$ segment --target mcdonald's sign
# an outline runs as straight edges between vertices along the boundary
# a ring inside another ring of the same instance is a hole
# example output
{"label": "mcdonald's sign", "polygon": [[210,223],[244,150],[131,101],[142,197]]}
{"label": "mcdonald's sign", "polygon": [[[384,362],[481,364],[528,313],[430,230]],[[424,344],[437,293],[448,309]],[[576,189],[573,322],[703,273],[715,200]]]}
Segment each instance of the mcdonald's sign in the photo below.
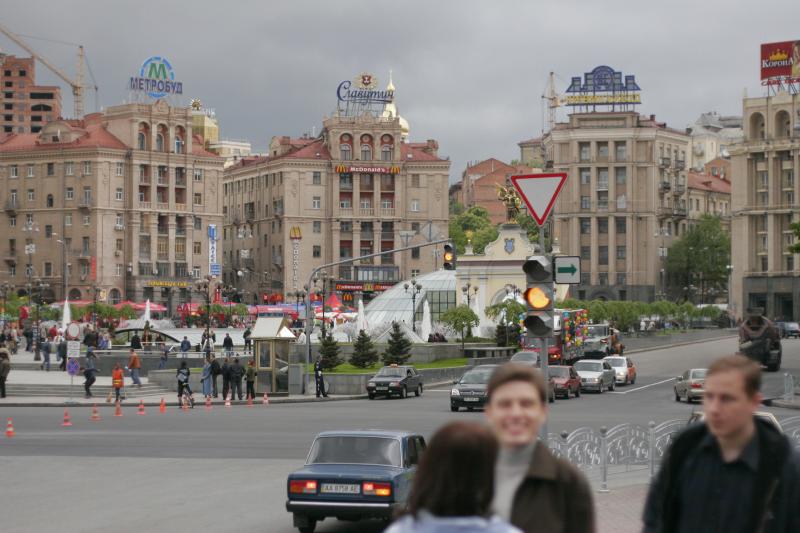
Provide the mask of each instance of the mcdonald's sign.
{"label": "mcdonald's sign", "polygon": [[336,172],[340,174],[351,173],[360,173],[383,174],[399,174],[401,170],[399,166],[384,167],[362,166],[349,166],[342,164],[336,165]]}
{"label": "mcdonald's sign", "polygon": [[301,228],[298,226],[294,226],[290,228],[290,239],[297,240],[298,240],[302,239],[302,235]]}
{"label": "mcdonald's sign", "polygon": [[340,174],[348,172],[347,167],[348,166],[344,165],[341,164],[336,166],[336,172]]}

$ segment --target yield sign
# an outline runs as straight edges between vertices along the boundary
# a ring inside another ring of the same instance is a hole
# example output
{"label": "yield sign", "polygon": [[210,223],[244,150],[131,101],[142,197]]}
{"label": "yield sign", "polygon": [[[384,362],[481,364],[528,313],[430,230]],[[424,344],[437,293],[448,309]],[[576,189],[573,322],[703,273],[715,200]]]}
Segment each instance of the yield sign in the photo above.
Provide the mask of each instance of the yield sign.
{"label": "yield sign", "polygon": [[539,226],[543,225],[549,217],[556,200],[567,178],[567,173],[557,173],[545,174],[534,174],[511,176],[511,182],[525,203],[533,217]]}

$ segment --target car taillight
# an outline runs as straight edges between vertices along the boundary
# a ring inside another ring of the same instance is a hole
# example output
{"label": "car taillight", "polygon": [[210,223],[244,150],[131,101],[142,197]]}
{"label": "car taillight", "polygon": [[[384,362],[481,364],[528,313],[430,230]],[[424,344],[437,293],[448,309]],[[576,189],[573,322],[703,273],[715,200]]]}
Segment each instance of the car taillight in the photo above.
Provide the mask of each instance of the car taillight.
{"label": "car taillight", "polygon": [[295,494],[316,494],[317,490],[317,480],[290,480],[289,492]]}
{"label": "car taillight", "polygon": [[703,383],[701,382],[694,382],[692,383],[691,384],[691,388],[699,389],[703,387]]}
{"label": "car taillight", "polygon": [[387,483],[367,482],[362,483],[362,491],[364,495],[369,495],[386,497],[391,496],[392,490],[391,484]]}

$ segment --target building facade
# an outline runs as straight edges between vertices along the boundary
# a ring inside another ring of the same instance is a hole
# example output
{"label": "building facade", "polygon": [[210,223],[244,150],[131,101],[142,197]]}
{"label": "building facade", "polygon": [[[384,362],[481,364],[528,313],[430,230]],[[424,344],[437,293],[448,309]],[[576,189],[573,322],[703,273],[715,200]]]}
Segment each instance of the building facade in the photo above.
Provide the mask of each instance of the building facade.
{"label": "building facade", "polygon": [[774,96],[743,99],[744,140],[731,148],[732,200],[732,257],[733,261],[732,292],[733,313],[740,318],[749,306],[763,308],[769,317],[797,320],[800,316],[800,274],[797,254],[790,253],[789,247],[796,242],[790,224],[800,221],[800,209],[797,203],[798,193],[797,170],[800,166],[800,95],[781,92]]}
{"label": "building facade", "polygon": [[738,116],[721,116],[714,112],[708,112],[702,114],[687,130],[690,135],[690,145],[688,167],[699,172],[708,162],[721,157],[725,158],[729,157],[729,147],[742,140],[742,118]]}
{"label": "building facade", "polygon": [[687,214],[686,161],[689,139],[684,132],[669,128],[665,124],[632,111],[572,113],[567,123],[558,123],[543,138],[547,169],[568,174],[568,179],[558,198],[551,220],[563,253],[581,257],[582,283],[572,289],[571,296],[582,299],[636,300],[651,301],[664,292],[666,251],[674,237],[685,232]]}
{"label": "building facade", "polygon": [[2,88],[0,95],[0,107],[2,107],[2,129],[0,133],[11,134],[38,133],[46,123],[61,118],[61,95],[59,86],[36,86],[35,63],[34,58],[22,58],[0,53],[0,84]]}
{"label": "building facade", "polygon": [[[224,241],[225,281],[244,291],[244,301],[295,302],[297,291],[303,291],[313,267],[344,259],[427,242],[446,237],[448,224],[448,177],[450,162],[438,155],[438,143],[432,139],[422,143],[407,143],[407,124],[393,113],[377,114],[365,113],[358,116],[337,115],[324,119],[320,136],[298,138],[276,137],[271,140],[268,156],[244,159],[226,170],[224,182],[225,214]],[[440,247],[426,247],[377,257],[327,269],[326,295],[335,290],[345,304],[355,304],[362,297],[365,302],[403,279],[434,270],[442,264],[439,258]]]}
{"label": "building facade", "polygon": [[58,120],[47,123],[39,133],[13,134],[0,140],[0,196],[4,210],[3,239],[0,243],[5,266],[0,272],[0,278],[23,290],[31,278],[40,278],[49,285],[48,298],[78,300],[105,299],[112,304],[124,300],[160,302],[174,312],[178,303],[189,301],[192,278],[210,273],[221,260],[214,259],[215,242],[208,235],[222,228],[222,159],[204,150],[200,139],[191,135],[191,115],[188,109],[170,107],[162,100],[153,103],[113,106],[79,120]]}
{"label": "building facade", "polygon": [[514,175],[534,173],[542,170],[520,165],[510,165],[494,158],[490,158],[483,161],[469,164],[462,173],[461,190],[461,203],[467,209],[476,206],[482,207],[488,211],[490,220],[494,224],[506,223],[507,213],[506,206],[498,199],[497,192],[498,186],[506,186],[510,184],[510,177]]}
{"label": "building facade", "polygon": [[688,199],[688,219],[690,226],[705,215],[719,216],[723,227],[729,233],[730,231],[731,211],[731,183],[727,178],[706,173],[689,171],[687,177]]}

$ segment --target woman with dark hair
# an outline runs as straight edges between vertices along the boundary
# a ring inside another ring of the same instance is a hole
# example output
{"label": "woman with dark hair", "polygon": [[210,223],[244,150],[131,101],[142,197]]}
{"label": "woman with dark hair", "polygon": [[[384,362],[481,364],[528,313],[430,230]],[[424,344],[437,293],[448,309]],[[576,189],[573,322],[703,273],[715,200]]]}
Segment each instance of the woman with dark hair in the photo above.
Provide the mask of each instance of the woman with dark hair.
{"label": "woman with dark hair", "polygon": [[408,503],[408,514],[393,524],[385,533],[475,533],[479,532],[498,533],[522,533],[518,529],[491,514],[491,505],[494,493],[494,474],[498,448],[497,440],[486,426],[472,422],[451,422],[438,430],[432,438],[420,461]]}

